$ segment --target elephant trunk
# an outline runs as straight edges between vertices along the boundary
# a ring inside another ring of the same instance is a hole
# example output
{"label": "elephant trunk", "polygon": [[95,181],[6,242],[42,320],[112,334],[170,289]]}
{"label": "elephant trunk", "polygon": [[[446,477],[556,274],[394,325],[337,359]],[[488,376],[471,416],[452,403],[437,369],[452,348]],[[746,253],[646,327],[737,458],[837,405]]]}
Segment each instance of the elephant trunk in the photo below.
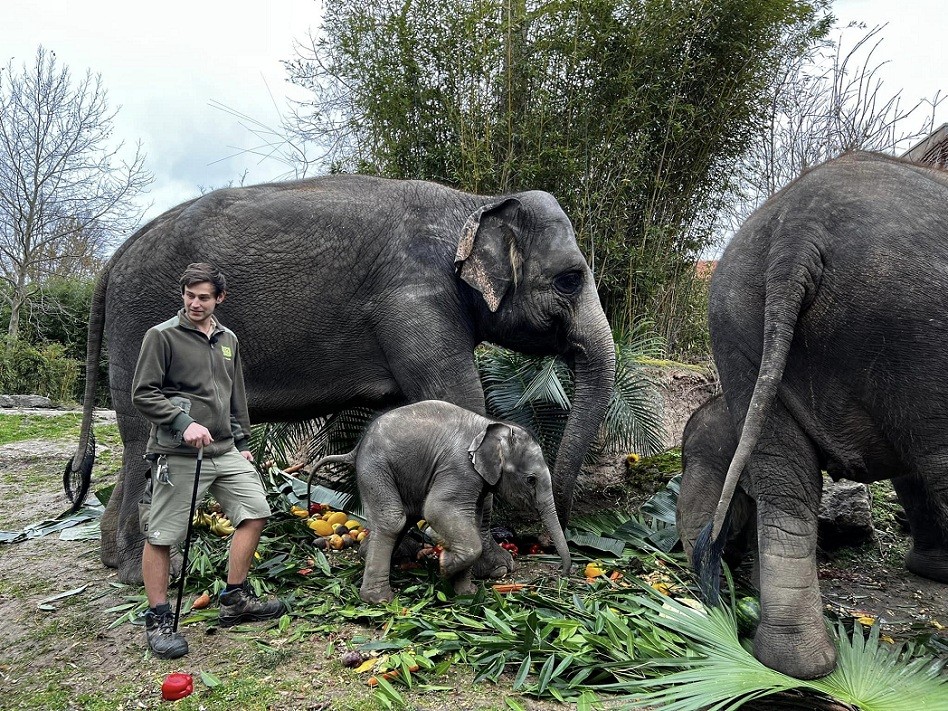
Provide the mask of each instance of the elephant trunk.
{"label": "elephant trunk", "polygon": [[545,527],[550,535],[557,552],[561,559],[561,570],[564,575],[569,573],[571,566],[571,556],[569,552],[563,529],[560,524],[554,500],[551,496],[548,500],[541,503],[539,508],[539,512]]}
{"label": "elephant trunk", "polygon": [[571,334],[574,377],[574,398],[556,458],[553,476],[555,502],[562,528],[569,521],[575,484],[588,449],[598,433],[607,411],[615,381],[615,347],[610,327],[599,302],[598,295],[591,289],[584,307],[585,314],[576,317],[577,329]]}

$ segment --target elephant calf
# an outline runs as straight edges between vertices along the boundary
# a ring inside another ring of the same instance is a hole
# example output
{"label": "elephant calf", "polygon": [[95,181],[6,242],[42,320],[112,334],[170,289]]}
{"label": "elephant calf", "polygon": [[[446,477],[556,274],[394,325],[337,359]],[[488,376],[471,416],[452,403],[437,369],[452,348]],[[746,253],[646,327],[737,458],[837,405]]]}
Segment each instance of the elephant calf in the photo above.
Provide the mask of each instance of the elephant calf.
{"label": "elephant calf", "polygon": [[[695,542],[713,516],[721,494],[729,465],[737,446],[737,441],[724,396],[715,395],[694,412],[687,422],[682,435],[682,477],[676,512],[676,524],[687,559],[692,560]],[[745,471],[742,475],[729,512],[728,538],[723,551],[724,558],[730,568],[737,568],[747,553],[752,552],[756,561],[756,505],[753,496],[753,486]]]}
{"label": "elephant calf", "polygon": [[332,461],[353,465],[370,533],[365,542],[365,571],[359,596],[366,602],[377,603],[391,601],[390,570],[392,553],[408,522],[423,517],[444,540],[439,569],[460,595],[473,592],[472,567],[482,553],[479,531],[485,497],[493,492],[512,505],[535,510],[547,527],[562,561],[562,571],[567,574],[572,560],[555,509],[551,477],[539,445],[521,426],[495,421],[446,402],[429,400],[390,410],[369,425],[358,446],[348,454],[323,457],[314,465],[314,469]]}

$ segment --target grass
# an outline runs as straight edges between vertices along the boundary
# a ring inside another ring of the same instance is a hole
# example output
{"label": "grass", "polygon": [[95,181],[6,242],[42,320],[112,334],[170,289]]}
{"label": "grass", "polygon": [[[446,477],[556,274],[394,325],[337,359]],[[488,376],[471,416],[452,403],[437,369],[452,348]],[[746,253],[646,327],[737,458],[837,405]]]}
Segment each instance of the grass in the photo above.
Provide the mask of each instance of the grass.
{"label": "grass", "polygon": [[21,441],[37,439],[42,440],[56,440],[70,438],[78,438],[81,419],[81,413],[69,412],[52,416],[28,414],[12,415],[4,414],[0,416],[0,445]]}

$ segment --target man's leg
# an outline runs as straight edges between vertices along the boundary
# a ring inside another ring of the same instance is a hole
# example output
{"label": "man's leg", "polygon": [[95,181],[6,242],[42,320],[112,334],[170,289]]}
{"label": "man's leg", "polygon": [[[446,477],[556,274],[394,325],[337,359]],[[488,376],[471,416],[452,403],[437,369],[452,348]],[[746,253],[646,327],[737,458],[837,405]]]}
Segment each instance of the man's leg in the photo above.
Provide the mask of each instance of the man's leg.
{"label": "man's leg", "polygon": [[263,529],[267,519],[263,518],[243,520],[237,527],[231,542],[227,580],[227,586],[220,596],[219,624],[225,627],[241,622],[265,620],[280,617],[286,610],[284,603],[278,599],[260,600],[246,580]]}
{"label": "man's leg", "polygon": [[157,546],[145,541],[142,560],[142,572],[149,608],[145,614],[146,637],[149,647],[155,656],[166,659],[178,658],[188,653],[188,644],[182,635],[174,631],[174,613],[168,601],[167,592],[170,569],[170,546]]}
{"label": "man's leg", "polygon": [[229,585],[241,585],[247,578],[265,523],[267,519],[247,519],[240,524],[234,532],[229,551],[229,561],[227,579]]}
{"label": "man's leg", "polygon": [[282,601],[275,599],[261,600],[256,596],[247,579],[262,532],[271,511],[259,475],[250,463],[234,450],[209,460],[215,476],[211,491],[236,526],[230,546],[226,588],[221,592],[219,622],[223,628],[241,622],[278,618],[285,612],[286,606]]}
{"label": "man's leg", "polygon": [[170,573],[170,546],[156,546],[147,541],[145,541],[142,559],[142,567],[143,581],[149,606],[154,608],[163,603],[168,603],[167,593]]}

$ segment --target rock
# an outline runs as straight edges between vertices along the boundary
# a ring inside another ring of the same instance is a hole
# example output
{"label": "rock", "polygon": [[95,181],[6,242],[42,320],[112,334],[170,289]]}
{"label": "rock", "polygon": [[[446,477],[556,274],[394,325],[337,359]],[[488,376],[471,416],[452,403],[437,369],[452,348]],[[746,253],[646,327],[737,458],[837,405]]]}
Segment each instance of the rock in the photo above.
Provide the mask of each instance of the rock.
{"label": "rock", "polygon": [[655,384],[663,402],[663,415],[665,430],[665,447],[680,447],[683,429],[692,413],[718,391],[718,384],[710,373],[687,368],[651,368],[646,370]]}
{"label": "rock", "polygon": [[54,407],[52,401],[47,397],[36,395],[0,395],[0,407],[5,408],[47,409]]}
{"label": "rock", "polygon": [[869,489],[865,484],[844,480],[834,482],[825,477],[819,515],[819,536],[820,546],[827,550],[846,545],[850,546],[859,545],[873,539],[875,535],[872,519]]}

